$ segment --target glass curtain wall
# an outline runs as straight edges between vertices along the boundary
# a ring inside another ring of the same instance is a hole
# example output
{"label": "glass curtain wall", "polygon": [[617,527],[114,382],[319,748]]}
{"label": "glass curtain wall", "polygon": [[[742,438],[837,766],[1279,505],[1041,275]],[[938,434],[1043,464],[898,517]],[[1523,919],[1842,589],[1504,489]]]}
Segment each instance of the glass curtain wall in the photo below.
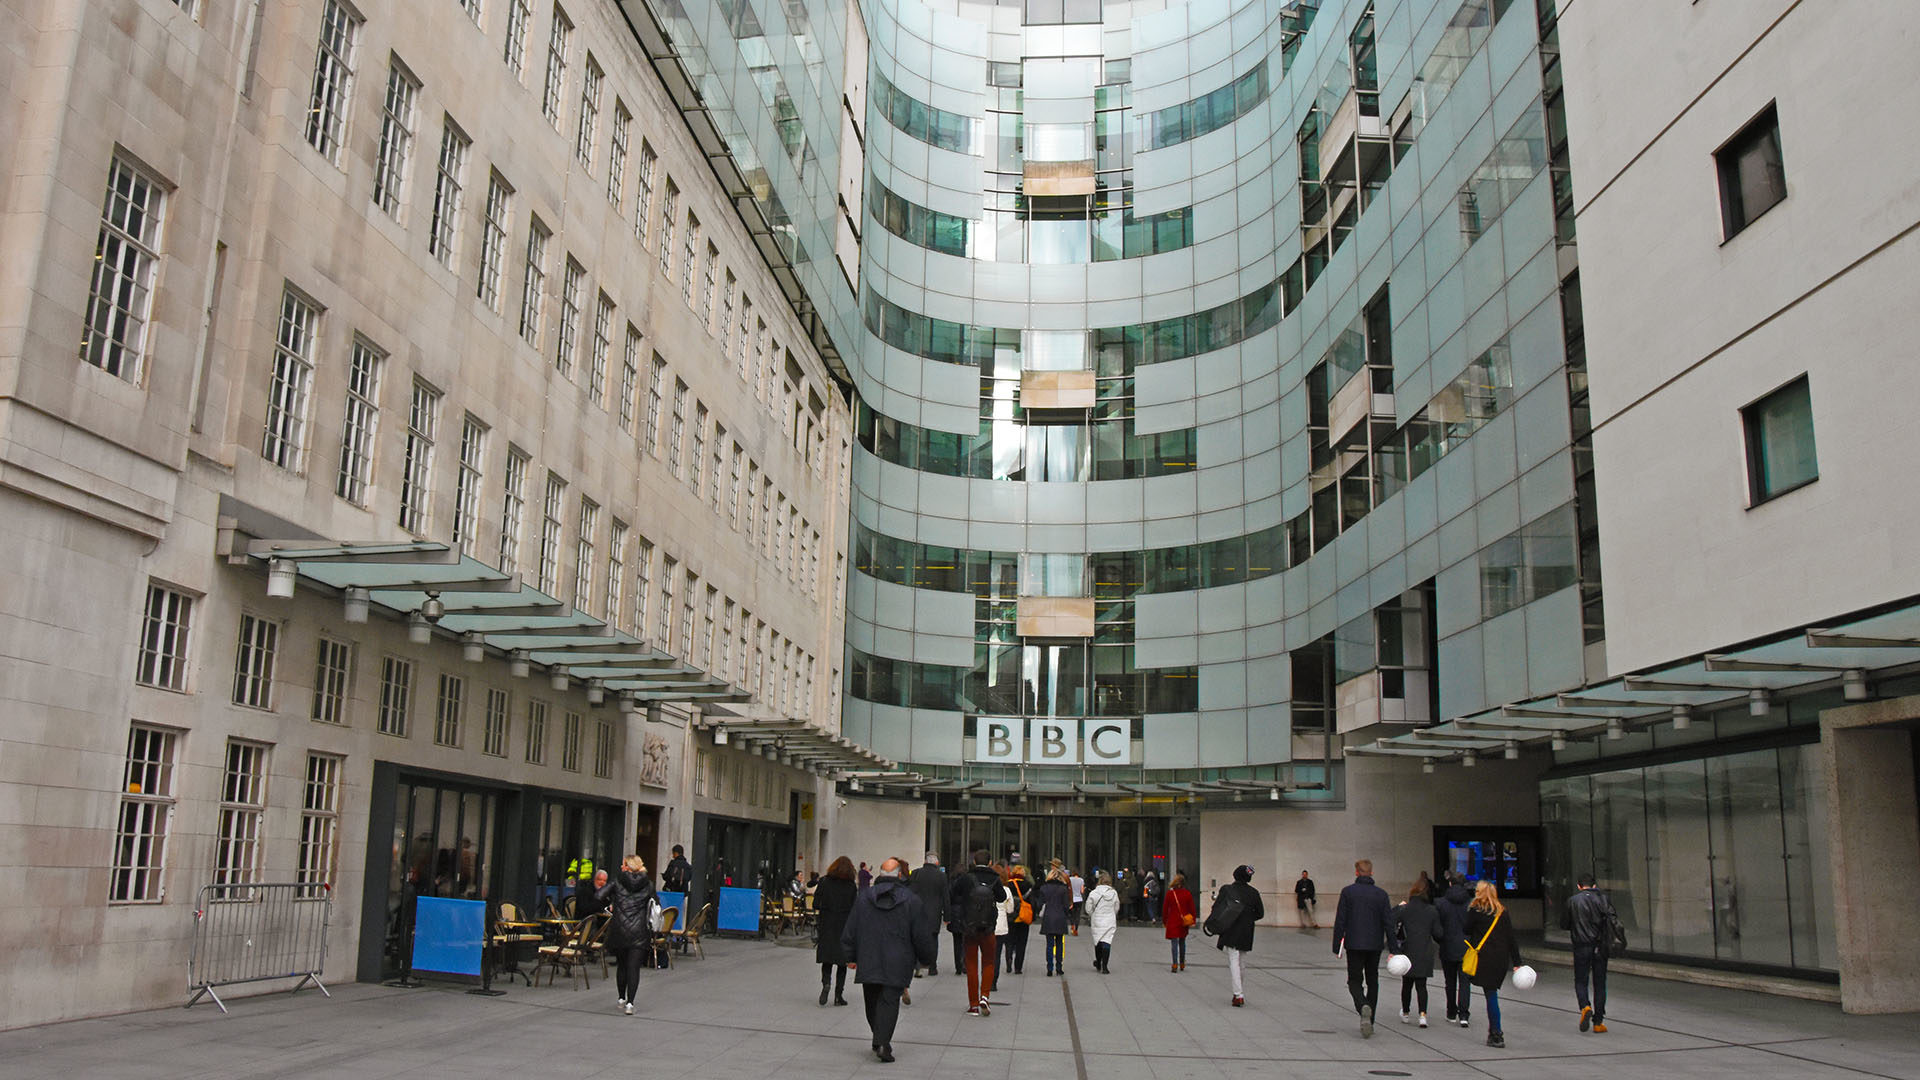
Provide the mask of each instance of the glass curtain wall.
{"label": "glass curtain wall", "polygon": [[1578,875],[1590,868],[1618,911],[1635,952],[1823,972],[1837,970],[1832,885],[1825,847],[1827,808],[1817,743],[1614,770],[1542,781],[1541,794],[1548,886],[1548,935],[1564,943],[1558,915]]}

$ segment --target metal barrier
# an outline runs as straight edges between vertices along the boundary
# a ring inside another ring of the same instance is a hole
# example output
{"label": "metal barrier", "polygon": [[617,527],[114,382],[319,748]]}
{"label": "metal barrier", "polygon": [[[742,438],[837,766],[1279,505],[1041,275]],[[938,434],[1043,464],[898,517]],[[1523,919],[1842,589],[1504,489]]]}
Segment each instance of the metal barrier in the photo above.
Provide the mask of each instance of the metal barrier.
{"label": "metal barrier", "polygon": [[292,978],[300,980],[291,990],[296,992],[310,983],[331,997],[319,978],[324,966],[332,886],[296,883],[239,885],[211,885],[202,888],[194,913],[195,924],[189,970],[189,1008],[205,996],[227,1011],[215,987],[274,979]]}

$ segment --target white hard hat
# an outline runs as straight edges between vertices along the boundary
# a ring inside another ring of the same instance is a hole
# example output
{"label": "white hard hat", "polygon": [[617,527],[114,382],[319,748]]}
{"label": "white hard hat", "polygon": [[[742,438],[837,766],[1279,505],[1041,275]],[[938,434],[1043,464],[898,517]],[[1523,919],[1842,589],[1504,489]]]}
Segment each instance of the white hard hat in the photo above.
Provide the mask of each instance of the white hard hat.
{"label": "white hard hat", "polygon": [[1388,973],[1393,976],[1399,977],[1407,975],[1412,967],[1412,962],[1406,954],[1393,954],[1387,962]]}
{"label": "white hard hat", "polygon": [[1529,990],[1537,983],[1537,972],[1529,966],[1522,965],[1513,972],[1513,981],[1516,988],[1520,990]]}

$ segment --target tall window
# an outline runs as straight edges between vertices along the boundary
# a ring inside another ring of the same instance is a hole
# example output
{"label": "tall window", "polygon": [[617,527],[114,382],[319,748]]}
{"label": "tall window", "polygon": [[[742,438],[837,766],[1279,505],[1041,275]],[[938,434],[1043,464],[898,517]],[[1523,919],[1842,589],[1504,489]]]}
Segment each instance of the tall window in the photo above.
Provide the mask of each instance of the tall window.
{"label": "tall window", "polygon": [[434,740],[436,744],[453,747],[460,746],[464,707],[464,679],[443,672],[439,677],[434,730]]}
{"label": "tall window", "polygon": [[723,602],[723,620],[717,629],[718,654],[715,658],[713,671],[722,678],[731,677],[734,653],[733,648],[735,632],[735,602],[726,598]]}
{"label": "tall window", "polygon": [[705,589],[697,638],[692,647],[699,665],[708,667],[714,655],[712,645],[717,625],[716,621],[718,598],[717,589],[708,585]]}
{"label": "tall window", "polygon": [[459,463],[456,484],[453,526],[453,542],[464,554],[473,555],[479,531],[479,500],[483,474],[482,469],[488,433],[488,427],[469,414],[465,416],[462,427]]}
{"label": "tall window", "polygon": [[135,677],[137,683],[162,689],[184,692],[188,689],[187,668],[192,629],[193,599],[188,594],[151,582],[148,589]]}
{"label": "tall window", "polygon": [[432,462],[441,394],[417,379],[412,388],[404,449],[399,521],[400,526],[416,534],[425,534],[430,520]]}
{"label": "tall window", "polygon": [[175,731],[134,723],[130,731],[119,807],[109,894],[111,903],[156,902],[164,899],[163,870],[175,799],[174,771],[178,737]]}
{"label": "tall window", "polygon": [[310,718],[316,722],[343,725],[347,723],[346,711],[351,673],[352,648],[350,644],[322,635],[318,639],[314,692]]}
{"label": "tall window", "polygon": [[453,269],[458,229],[458,221],[462,206],[465,172],[471,144],[469,139],[448,116],[444,123],[428,242],[429,250],[445,268]]}
{"label": "tall window", "polygon": [[379,733],[405,738],[409,733],[414,667],[413,661],[391,656],[383,657],[376,727]]}
{"label": "tall window", "polygon": [[513,189],[498,172],[490,172],[479,256],[477,296],[491,310],[497,313],[501,310],[501,299],[505,250],[511,222],[511,203]]}
{"label": "tall window", "polygon": [[678,479],[681,475],[681,457],[685,428],[685,406],[688,387],[684,382],[676,378],[675,383],[667,452],[667,463],[672,474]]}
{"label": "tall window", "polygon": [[712,458],[708,473],[708,499],[717,515],[721,510],[721,496],[726,457],[727,432],[724,426],[716,422],[714,426],[714,432],[712,444]]}
{"label": "tall window", "polygon": [[503,59],[516,80],[524,83],[528,33],[531,17],[530,0],[507,0],[507,20],[504,40]]}
{"label": "tall window", "polygon": [[[264,744],[229,738],[226,750],[226,762],[218,818],[213,885],[229,887],[251,885],[259,882],[263,815],[265,808],[268,747]],[[229,892],[220,895],[222,899],[242,899],[245,893]]]}
{"label": "tall window", "polygon": [[675,227],[678,214],[679,190],[670,177],[666,181],[661,204],[659,235],[659,257],[662,276],[670,278],[673,252]]}
{"label": "tall window", "polygon": [[698,278],[698,255],[701,249],[701,226],[696,215],[691,210],[687,213],[682,260],[682,279],[680,292],[690,308],[696,304],[696,285]]}
{"label": "tall window", "polygon": [[130,382],[140,382],[147,347],[153,288],[157,271],[165,195],[161,182],[116,154],[110,168],[80,350],[80,358]]}
{"label": "tall window", "polygon": [[692,437],[692,446],[688,461],[689,467],[687,475],[688,485],[696,497],[700,496],[702,488],[702,472],[705,462],[706,445],[708,421],[708,411],[705,406],[696,401]]}
{"label": "tall window", "polygon": [[505,757],[509,734],[509,696],[507,691],[495,687],[486,690],[483,730],[482,753],[490,756]]}
{"label": "tall window", "polygon": [[1773,103],[1769,105],[1715,153],[1722,202],[1724,237],[1730,239],[1787,196],[1777,111]]}
{"label": "tall window", "polygon": [[563,279],[560,314],[555,362],[560,374],[565,377],[571,377],[579,327],[580,309],[580,293],[585,270],[569,256],[566,261]]}
{"label": "tall window", "polygon": [[627,160],[632,116],[624,103],[616,96],[615,108],[610,140],[607,194],[615,213],[620,213],[623,205],[625,168]]}
{"label": "tall window", "polygon": [[519,572],[518,554],[525,509],[525,488],[530,457],[515,448],[509,447],[504,474],[499,560],[499,569],[510,574]]}
{"label": "tall window", "polygon": [[550,596],[557,595],[563,508],[566,483],[555,474],[549,472],[544,497],[540,541],[538,576],[538,589]]}
{"label": "tall window", "polygon": [[394,218],[400,219],[405,202],[405,188],[415,135],[415,112],[420,83],[395,56],[390,58],[389,77],[383,102],[381,130],[375,165],[373,200],[376,206]]}
{"label": "tall window", "polygon": [[1751,505],[1757,505],[1819,479],[1809,385],[1804,374],[1742,410],[1746,442]]}
{"label": "tall window", "polygon": [[652,581],[651,574],[654,550],[653,544],[642,536],[636,542],[634,561],[636,569],[632,632],[643,637],[647,634],[649,625],[647,618],[651,596]]}
{"label": "tall window", "polygon": [[614,729],[610,722],[602,720],[596,722],[594,760],[594,776],[601,778],[611,778],[614,755]]}
{"label": "tall window", "polygon": [[610,344],[611,324],[614,311],[613,301],[602,291],[597,298],[589,361],[588,396],[597,405],[604,407]]}
{"label": "tall window", "polygon": [[718,332],[721,357],[731,357],[731,351],[734,303],[734,296],[736,289],[736,279],[731,270],[725,270],[724,275],[724,284],[720,296],[720,312]]}
{"label": "tall window", "polygon": [[566,771],[576,772],[580,771],[580,758],[583,720],[580,714],[569,711],[564,714],[560,768]]}
{"label": "tall window", "polygon": [[682,596],[679,631],[681,640],[679,654],[691,658],[694,654],[694,644],[698,631],[696,623],[697,601],[701,585],[698,576],[689,570],[686,574]]}
{"label": "tall window", "polygon": [[529,764],[542,765],[546,760],[546,738],[548,707],[546,702],[531,698],[528,703],[525,748],[525,759]]}
{"label": "tall window", "polygon": [[643,139],[641,146],[636,179],[636,194],[634,208],[635,238],[644,245],[647,239],[647,227],[652,205],[654,178],[657,167],[657,155],[648,142]]}
{"label": "tall window", "polygon": [[705,258],[703,263],[700,302],[698,313],[703,324],[710,324],[714,307],[716,284],[716,271],[719,254],[716,245],[708,243],[705,250]]}
{"label": "tall window", "polygon": [[296,883],[306,887],[300,891],[302,898],[315,899],[323,898],[335,875],[338,855],[340,806],[340,775],[343,758],[330,754],[308,753],[304,788]]}
{"label": "tall window", "polygon": [[617,412],[620,427],[627,432],[633,434],[638,387],[641,334],[630,322],[627,326]]}
{"label": "tall window", "polygon": [[740,527],[740,488],[742,481],[742,462],[744,455],[744,450],[738,443],[734,443],[732,449],[727,487],[728,516],[730,527],[737,531]]}
{"label": "tall window", "polygon": [[672,652],[672,622],[674,614],[678,564],[671,556],[663,556],[660,577],[660,602],[655,614],[656,622],[653,646],[663,651]]}
{"label": "tall window", "polygon": [[590,171],[593,166],[593,161],[598,134],[597,128],[603,80],[603,72],[590,52],[587,56],[576,142],[576,155],[586,169]]}
{"label": "tall window", "polygon": [[582,497],[580,503],[576,547],[576,564],[574,570],[573,606],[583,612],[589,612],[592,607],[592,577],[596,563],[595,546],[599,508],[592,500]]}
{"label": "tall window", "polygon": [[379,415],[378,400],[380,378],[386,355],[369,342],[356,336],[352,346],[342,429],[342,441],[336,483],[336,494],[357,506],[364,506],[371,483]]}
{"label": "tall window", "polygon": [[751,329],[755,321],[752,300],[743,291],[741,297],[740,333],[736,363],[738,377],[744,382],[751,382],[750,366],[751,352]]}
{"label": "tall window", "polygon": [[568,65],[573,23],[557,5],[553,13],[548,45],[545,81],[542,99],[542,112],[552,126],[559,131],[566,71]]}
{"label": "tall window", "polygon": [[539,344],[544,304],[544,286],[546,278],[545,257],[551,232],[535,217],[529,225],[519,325],[520,337],[537,348]]}
{"label": "tall window", "polygon": [[279,628],[279,623],[243,612],[239,627],[232,697],[234,704],[262,709],[272,709],[272,689]]}
{"label": "tall window", "polygon": [[607,561],[605,602],[602,612],[606,621],[622,629],[630,629],[630,624],[624,602],[625,574],[625,551],[627,544],[628,525],[614,518],[610,525]]}
{"label": "tall window", "polygon": [[339,0],[326,0],[312,84],[305,139],[329,160],[337,164],[344,139],[346,117],[349,110],[358,40],[363,21],[358,13]]}
{"label": "tall window", "polygon": [[268,462],[295,473],[304,472],[304,453],[315,360],[319,309],[286,286],[284,290],[271,375],[261,454]]}
{"label": "tall window", "polygon": [[644,440],[646,448],[655,454],[659,453],[660,417],[663,401],[663,386],[667,366],[666,361],[656,353],[652,358],[647,395],[644,431]]}

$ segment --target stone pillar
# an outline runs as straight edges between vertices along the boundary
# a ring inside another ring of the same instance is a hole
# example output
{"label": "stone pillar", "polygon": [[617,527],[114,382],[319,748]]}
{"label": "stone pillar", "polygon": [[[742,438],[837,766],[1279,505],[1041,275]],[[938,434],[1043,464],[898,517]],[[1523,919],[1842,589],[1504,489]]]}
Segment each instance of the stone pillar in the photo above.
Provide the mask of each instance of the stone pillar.
{"label": "stone pillar", "polygon": [[1917,807],[1911,731],[1901,725],[1920,717],[1920,695],[1825,711],[1821,718],[1829,808],[1829,839],[1843,1010],[1850,1013],[1884,1013],[1920,1010],[1920,952],[1914,949],[1909,918],[1915,896],[1920,896],[1920,811]]}

